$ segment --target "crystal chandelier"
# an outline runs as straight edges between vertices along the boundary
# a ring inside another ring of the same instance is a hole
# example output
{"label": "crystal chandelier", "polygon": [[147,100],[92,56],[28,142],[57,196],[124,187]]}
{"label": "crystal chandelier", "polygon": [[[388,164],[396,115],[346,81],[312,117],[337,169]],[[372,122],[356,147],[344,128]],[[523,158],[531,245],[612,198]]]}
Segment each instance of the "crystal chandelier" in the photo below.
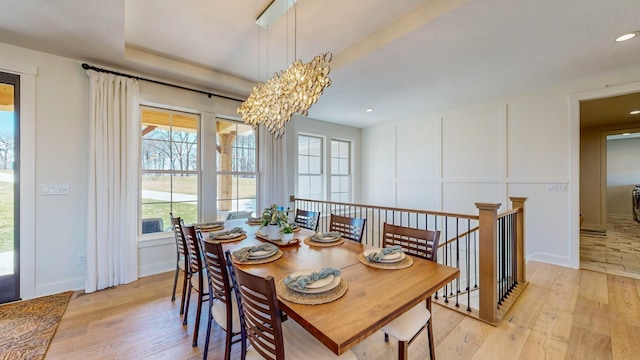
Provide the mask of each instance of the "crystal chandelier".
{"label": "crystal chandelier", "polygon": [[[300,60],[294,61],[286,70],[282,70],[274,74],[272,78],[264,83],[260,82],[254,87],[251,94],[240,106],[237,110],[246,124],[250,125],[255,129],[261,124],[276,138],[281,138],[285,130],[285,124],[290,121],[294,112],[305,117],[312,105],[316,103],[325,88],[332,84],[329,75],[330,70],[329,63],[332,58],[332,54],[328,52],[315,56],[309,63],[304,63]],[[257,20],[257,24],[267,27],[292,6],[295,12],[295,0],[274,0]],[[294,32],[295,36],[294,45],[297,41],[297,16],[296,14]]]}
{"label": "crystal chandelier", "polygon": [[284,134],[286,122],[290,121],[291,117],[294,113],[306,116],[312,105],[316,103],[325,88],[331,84],[329,76],[330,69],[329,64],[332,58],[332,54],[329,52],[315,56],[308,64],[296,59],[288,68],[277,73],[265,83],[260,82],[254,88],[247,100],[243,102],[237,110],[246,124],[250,124],[255,130],[259,124],[263,124],[275,138],[280,138]]}

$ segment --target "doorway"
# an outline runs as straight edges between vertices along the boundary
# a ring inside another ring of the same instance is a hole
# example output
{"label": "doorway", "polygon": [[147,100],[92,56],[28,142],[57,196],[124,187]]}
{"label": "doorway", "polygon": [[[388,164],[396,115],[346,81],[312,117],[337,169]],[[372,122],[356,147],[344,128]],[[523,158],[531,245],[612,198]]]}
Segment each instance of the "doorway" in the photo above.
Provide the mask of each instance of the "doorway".
{"label": "doorway", "polygon": [[580,268],[631,277],[640,278],[640,271],[637,240],[640,236],[640,223],[633,220],[632,199],[632,192],[636,184],[640,183],[640,159],[637,155],[640,150],[640,139],[637,134],[640,129],[640,92],[587,99],[580,102],[580,212],[584,218],[579,237],[579,248]]}
{"label": "doorway", "polygon": [[20,299],[20,216],[20,180],[20,125],[20,101],[19,97],[20,91],[20,75],[0,72],[0,304]]}

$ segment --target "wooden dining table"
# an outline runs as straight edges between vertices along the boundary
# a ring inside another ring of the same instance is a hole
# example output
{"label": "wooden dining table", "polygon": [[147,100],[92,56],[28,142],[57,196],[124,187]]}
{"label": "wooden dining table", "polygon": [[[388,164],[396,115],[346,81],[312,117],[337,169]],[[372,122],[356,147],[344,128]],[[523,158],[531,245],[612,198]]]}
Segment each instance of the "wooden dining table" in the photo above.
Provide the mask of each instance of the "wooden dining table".
{"label": "wooden dining table", "polygon": [[[377,331],[412,307],[422,302],[439,289],[459,275],[459,269],[439,264],[417,257],[413,257],[413,263],[409,268],[395,270],[375,268],[361,263],[357,256],[370,247],[347,239],[343,244],[330,247],[316,247],[305,244],[303,240],[314,234],[311,230],[302,229],[294,235],[300,242],[297,246],[279,247],[284,253],[282,257],[272,262],[256,265],[237,265],[240,269],[259,276],[272,276],[276,283],[294,272],[307,269],[318,270],[324,267],[331,267],[341,270],[340,276],[349,284],[345,295],[335,301],[318,305],[303,305],[287,301],[279,297],[279,305],[286,314],[297,322],[337,355],[342,354]],[[251,226],[244,220],[229,220],[225,224],[225,230],[240,225],[247,233],[247,238],[240,241],[223,243],[224,250],[234,251],[247,246],[263,244],[265,241],[255,236],[259,226]]]}

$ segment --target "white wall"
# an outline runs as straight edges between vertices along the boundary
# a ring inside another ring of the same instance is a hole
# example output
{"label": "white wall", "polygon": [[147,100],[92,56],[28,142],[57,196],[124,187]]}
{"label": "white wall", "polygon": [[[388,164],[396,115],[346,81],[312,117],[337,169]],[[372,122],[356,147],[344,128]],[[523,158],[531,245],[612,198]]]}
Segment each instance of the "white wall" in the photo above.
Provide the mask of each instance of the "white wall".
{"label": "white wall", "polygon": [[636,184],[640,184],[640,138],[607,140],[607,211],[608,215],[628,218],[632,219],[632,201],[631,194],[633,189]]}
{"label": "white wall", "polygon": [[[13,65],[3,66],[5,71],[25,66],[35,68],[35,98],[22,100],[23,109],[35,106],[35,116],[22,116],[23,126],[34,128],[34,143],[22,144],[24,152],[34,154],[32,164],[22,164],[32,168],[31,172],[23,173],[21,192],[31,194],[34,202],[21,204],[21,207],[28,207],[34,215],[31,221],[22,225],[32,227],[33,237],[25,236],[21,238],[22,261],[21,287],[23,299],[31,297],[84,287],[84,266],[77,264],[77,256],[85,250],[88,134],[88,81],[80,62],[0,43],[0,63]],[[42,184],[70,184],[70,194],[61,196],[46,196],[39,194]]]}
{"label": "white wall", "polygon": [[[580,263],[576,240],[577,236],[579,171],[573,171],[574,159],[579,159],[579,151],[575,150],[579,142],[579,109],[573,109],[578,100],[571,95],[607,87],[609,92],[615,92],[615,87],[606,85],[640,79],[640,75],[636,72],[610,74],[569,84],[563,84],[537,92],[498,99],[477,104],[460,104],[458,108],[435,110],[418,119],[401,119],[363,130],[363,202],[373,204],[473,214],[477,214],[476,202],[502,203],[499,212],[510,209],[509,196],[528,197],[526,220],[526,258],[574,267]],[[567,184],[567,191],[547,191],[547,184]]]}
{"label": "white wall", "polygon": [[[26,201],[22,202],[23,219],[33,219],[24,225],[21,247],[22,251],[21,276],[22,298],[30,298],[70,290],[84,289],[84,265],[78,265],[78,255],[85,253],[87,217],[88,117],[88,78],[79,61],[0,43],[0,71],[23,73],[23,101],[22,112],[23,130],[32,131],[31,140],[23,143],[23,159],[27,159],[21,182]],[[205,141],[215,135],[215,117],[237,118],[237,102],[158,85],[141,82],[141,100],[143,104],[168,106],[174,109],[200,113],[203,119],[202,132]],[[296,118],[288,126],[289,139],[288,164],[295,164],[295,135],[299,131],[321,135],[325,137],[353,141],[355,152],[353,161],[355,169],[354,184],[359,184],[360,146],[360,129],[301,118]],[[175,244],[171,234],[153,234],[139,238],[139,275],[143,276],[173,270],[175,266]],[[44,196],[39,193],[42,184],[70,184],[70,195]],[[205,160],[205,171],[215,171],[213,159]],[[293,169],[290,170],[289,193],[294,195]],[[204,213],[211,210],[206,205],[200,210]],[[202,195],[204,199],[214,197],[215,194]]]}

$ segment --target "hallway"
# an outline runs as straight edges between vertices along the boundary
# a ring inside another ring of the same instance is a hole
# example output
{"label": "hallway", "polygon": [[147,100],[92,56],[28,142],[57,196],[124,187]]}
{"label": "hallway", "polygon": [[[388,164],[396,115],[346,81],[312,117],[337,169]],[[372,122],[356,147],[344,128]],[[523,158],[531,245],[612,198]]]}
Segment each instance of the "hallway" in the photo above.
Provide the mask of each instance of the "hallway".
{"label": "hallway", "polygon": [[580,268],[617,275],[640,279],[640,224],[630,219],[614,217],[607,218],[607,235],[603,236],[581,233],[580,238]]}

